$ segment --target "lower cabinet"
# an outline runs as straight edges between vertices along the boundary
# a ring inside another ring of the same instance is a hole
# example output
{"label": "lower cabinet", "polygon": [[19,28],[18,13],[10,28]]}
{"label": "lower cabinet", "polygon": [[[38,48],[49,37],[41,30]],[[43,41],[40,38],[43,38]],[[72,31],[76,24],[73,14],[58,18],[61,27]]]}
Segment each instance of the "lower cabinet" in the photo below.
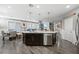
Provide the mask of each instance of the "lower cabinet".
{"label": "lower cabinet", "polygon": [[24,34],[25,38],[23,38],[24,43],[27,45],[40,46],[44,45],[43,44],[43,34],[36,34],[38,33],[34,34],[26,33],[28,34]]}
{"label": "lower cabinet", "polygon": [[56,33],[53,33],[52,36],[52,43],[53,45],[56,44],[57,39],[56,38]]}
{"label": "lower cabinet", "polygon": [[39,46],[48,45],[52,45],[56,43],[56,34],[55,33],[51,34],[38,33],[23,33],[23,43],[30,46]]}

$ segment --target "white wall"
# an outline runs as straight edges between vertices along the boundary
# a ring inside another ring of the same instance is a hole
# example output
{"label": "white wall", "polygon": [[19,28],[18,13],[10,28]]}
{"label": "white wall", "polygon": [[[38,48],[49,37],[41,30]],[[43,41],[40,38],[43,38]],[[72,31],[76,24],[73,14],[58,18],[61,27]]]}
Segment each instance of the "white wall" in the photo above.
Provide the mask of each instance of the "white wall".
{"label": "white wall", "polygon": [[71,18],[68,18],[64,20],[64,30],[68,31],[72,31],[73,29],[73,17],[69,17]]}
{"label": "white wall", "polygon": [[2,30],[7,31],[8,29],[8,21],[4,19],[0,19],[0,33]]}
{"label": "white wall", "polygon": [[64,26],[62,33],[63,33],[62,37],[63,35],[63,39],[67,40],[73,43],[74,45],[76,41],[75,31],[75,29],[74,25],[75,27],[74,23],[75,25],[74,20],[76,21],[76,20],[75,16],[71,16],[71,17],[65,19],[63,24],[63,28]]}

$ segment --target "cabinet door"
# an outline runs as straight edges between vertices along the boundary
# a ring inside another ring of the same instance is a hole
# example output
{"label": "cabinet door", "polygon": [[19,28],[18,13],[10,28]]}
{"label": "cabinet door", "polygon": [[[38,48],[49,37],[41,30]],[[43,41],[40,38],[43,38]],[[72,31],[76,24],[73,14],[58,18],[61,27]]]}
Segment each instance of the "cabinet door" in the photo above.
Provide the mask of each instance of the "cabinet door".
{"label": "cabinet door", "polygon": [[24,43],[27,45],[35,46],[39,46],[43,45],[43,34],[39,34],[35,33],[34,34],[32,33],[30,34],[29,32],[28,34],[24,34]]}
{"label": "cabinet door", "polygon": [[28,45],[32,45],[33,41],[33,36],[30,34],[26,34],[25,39],[25,44]]}
{"label": "cabinet door", "polygon": [[56,42],[56,33],[53,33],[52,36],[52,44],[55,44]]}
{"label": "cabinet door", "polygon": [[38,46],[43,45],[43,34],[35,34],[33,35],[32,44],[35,45],[40,45]]}

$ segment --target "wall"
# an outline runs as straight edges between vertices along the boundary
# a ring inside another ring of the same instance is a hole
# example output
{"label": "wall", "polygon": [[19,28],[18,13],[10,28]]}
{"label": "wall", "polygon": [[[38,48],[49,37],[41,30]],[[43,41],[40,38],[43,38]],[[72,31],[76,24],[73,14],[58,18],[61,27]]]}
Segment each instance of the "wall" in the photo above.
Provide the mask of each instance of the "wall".
{"label": "wall", "polygon": [[7,31],[8,29],[8,21],[4,19],[0,19],[0,33],[2,30]]}
{"label": "wall", "polygon": [[65,19],[63,24],[63,28],[64,27],[62,32],[63,36],[62,34],[63,39],[67,40],[73,43],[74,44],[75,44],[77,40],[76,41],[75,29],[75,23],[76,19],[75,16],[71,16],[71,17]]}
{"label": "wall", "polygon": [[70,17],[64,20],[64,30],[68,31],[72,31],[73,29],[73,17],[74,16]]}

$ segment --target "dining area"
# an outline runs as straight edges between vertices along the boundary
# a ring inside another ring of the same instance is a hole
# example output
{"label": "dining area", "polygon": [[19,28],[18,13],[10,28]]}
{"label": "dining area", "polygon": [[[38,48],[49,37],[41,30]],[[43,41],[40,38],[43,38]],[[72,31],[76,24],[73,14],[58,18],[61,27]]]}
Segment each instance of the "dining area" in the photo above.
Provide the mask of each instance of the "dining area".
{"label": "dining area", "polygon": [[18,39],[22,39],[22,33],[18,33],[15,31],[7,32],[1,31],[1,35],[2,33],[1,37],[3,42],[3,46],[5,43],[5,41],[12,41]]}

